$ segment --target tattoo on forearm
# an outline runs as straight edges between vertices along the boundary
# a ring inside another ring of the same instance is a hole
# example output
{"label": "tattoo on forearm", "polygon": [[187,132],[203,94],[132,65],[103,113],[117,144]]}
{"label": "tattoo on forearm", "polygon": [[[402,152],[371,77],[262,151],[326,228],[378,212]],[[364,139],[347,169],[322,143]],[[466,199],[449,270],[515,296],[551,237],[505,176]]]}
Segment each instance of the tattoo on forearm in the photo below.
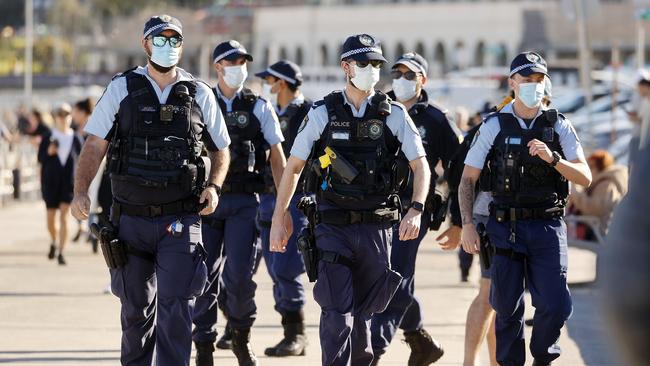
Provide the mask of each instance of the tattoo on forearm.
{"label": "tattoo on forearm", "polygon": [[472,217],[473,206],[475,195],[474,188],[475,184],[471,179],[466,177],[462,177],[459,187],[458,195],[461,214],[462,224],[470,224],[473,222]]}

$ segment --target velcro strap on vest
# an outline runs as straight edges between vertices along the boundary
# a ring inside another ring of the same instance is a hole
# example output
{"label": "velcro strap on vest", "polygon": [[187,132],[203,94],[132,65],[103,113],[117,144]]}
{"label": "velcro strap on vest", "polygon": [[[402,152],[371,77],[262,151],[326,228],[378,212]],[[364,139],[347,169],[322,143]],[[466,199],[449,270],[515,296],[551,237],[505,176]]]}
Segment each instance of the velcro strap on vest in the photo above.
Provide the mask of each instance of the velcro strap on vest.
{"label": "velcro strap on vest", "polygon": [[319,250],[319,260],[329,263],[336,264],[340,264],[348,267],[354,271],[354,261],[336,252],[330,251]]}
{"label": "velcro strap on vest", "polygon": [[496,255],[498,255],[510,258],[512,260],[518,261],[522,262],[526,260],[526,255],[523,253],[517,252],[511,249],[507,249],[498,247],[495,247],[494,250]]}
{"label": "velcro strap on vest", "polygon": [[118,211],[119,209],[120,214],[125,214],[131,216],[153,217],[171,215],[186,213],[198,213],[200,206],[196,198],[190,198],[192,199],[182,200],[170,203],[158,205],[132,205],[118,202],[114,202],[114,206],[119,206]]}
{"label": "velcro strap on vest", "polygon": [[541,208],[519,208],[497,207],[491,204],[490,209],[490,214],[496,218],[497,222],[502,222],[524,220],[540,220],[560,218],[564,216],[564,211],[563,207]]}
{"label": "velcro strap on vest", "polygon": [[317,212],[317,222],[320,223],[335,225],[346,225],[360,223],[366,224],[395,222],[399,220],[399,210],[392,208],[386,208],[373,211],[359,211],[337,210],[328,210]]}

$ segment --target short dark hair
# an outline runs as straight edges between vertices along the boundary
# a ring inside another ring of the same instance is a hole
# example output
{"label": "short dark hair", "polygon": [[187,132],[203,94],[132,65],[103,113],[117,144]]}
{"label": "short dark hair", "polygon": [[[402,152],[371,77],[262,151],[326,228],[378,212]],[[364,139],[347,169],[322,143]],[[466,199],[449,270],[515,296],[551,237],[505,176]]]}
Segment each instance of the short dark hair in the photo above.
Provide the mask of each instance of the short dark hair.
{"label": "short dark hair", "polygon": [[74,107],[84,112],[89,115],[92,114],[95,104],[93,99],[89,97],[84,99],[83,99],[75,103]]}
{"label": "short dark hair", "polygon": [[646,79],[641,79],[640,81],[639,79],[638,85],[641,86],[645,86],[650,87],[650,80]]}

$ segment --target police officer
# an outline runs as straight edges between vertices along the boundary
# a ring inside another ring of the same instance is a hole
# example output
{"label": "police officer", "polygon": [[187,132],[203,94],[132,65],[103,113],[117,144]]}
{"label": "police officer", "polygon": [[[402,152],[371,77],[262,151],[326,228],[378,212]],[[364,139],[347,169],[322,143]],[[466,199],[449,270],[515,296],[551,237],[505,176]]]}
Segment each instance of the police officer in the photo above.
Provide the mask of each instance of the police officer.
{"label": "police officer", "polygon": [[[429,188],[429,195],[421,216],[420,232],[417,238],[405,242],[394,234],[391,256],[392,268],[404,277],[398,289],[384,312],[374,315],[371,322],[372,344],[376,364],[379,358],[383,354],[394,336],[398,326],[403,329],[406,342],[411,348],[408,365],[428,365],[438,360],[443,354],[442,348],[428,333],[423,327],[422,312],[418,299],[414,295],[414,276],[417,252],[420,244],[432,223],[432,216],[441,211],[441,196],[436,197],[435,188],[437,177],[433,170],[440,161],[445,167],[459,146],[459,135],[452,118],[448,115],[447,110],[431,102],[423,87],[426,83],[428,63],[422,56],[414,52],[410,52],[401,56],[392,67],[392,91],[387,94],[404,105],[418,130],[425,149],[429,168],[432,172]],[[452,211],[453,225],[436,239],[440,240],[446,237],[446,241],[458,242],[460,238],[460,214],[456,203]],[[400,194],[403,207],[409,207],[412,186],[408,188]],[[433,220],[445,220],[441,216]],[[439,221],[434,227],[440,225]]]}
{"label": "police officer", "polygon": [[[266,356],[291,356],[304,355],[307,342],[305,334],[303,309],[305,302],[304,288],[301,281],[301,274],[305,271],[302,257],[296,245],[297,236],[302,229],[307,226],[307,218],[296,206],[304,194],[301,180],[298,186],[298,190],[291,200],[290,211],[296,228],[290,238],[285,253],[275,253],[270,251],[269,239],[273,210],[275,206],[275,186],[272,180],[267,178],[267,192],[260,196],[260,206],[258,212],[258,226],[262,243],[263,255],[270,275],[273,281],[273,292],[276,310],[281,314],[285,337],[276,345],[265,350]],[[285,140],[282,144],[285,156],[289,155],[299,127],[311,107],[312,103],[305,99],[299,88],[303,81],[300,67],[291,61],[281,60],[271,65],[265,70],[255,75],[265,80],[263,86],[266,93],[277,96],[276,110]]]}
{"label": "police officer", "polygon": [[[84,130],[90,135],[84,146],[77,172],[72,212],[77,219],[88,218],[89,201],[87,190],[110,143],[108,168],[113,190],[112,222],[119,232],[120,246],[128,255],[127,261],[111,271],[111,289],[121,300],[122,343],[121,364],[127,365],[189,365],[191,349],[191,308],[195,296],[202,294],[206,281],[206,271],[199,213],[210,214],[217,207],[219,187],[227,171],[229,137],[222,116],[209,86],[176,66],[182,54],[183,37],[181,23],[169,15],[153,16],[146,22],[141,45],[148,58],[148,66],[135,68],[115,76],[108,86]],[[206,171],[200,155],[205,146],[212,164],[207,186],[203,188]]]}
{"label": "police officer", "polygon": [[218,209],[211,215],[204,217],[204,242],[208,251],[209,287],[205,294],[198,298],[194,314],[195,328],[193,338],[197,346],[197,365],[212,365],[212,355],[216,338],[217,300],[219,285],[220,257],[225,250],[226,258],[222,276],[226,295],[225,312],[228,318],[228,327],[232,333],[232,349],[240,365],[257,365],[257,360],[250,346],[250,331],[257,313],[254,297],[257,285],[252,279],[256,260],[256,248],[257,234],[255,220],[258,204],[258,194],[264,191],[263,170],[269,161],[275,183],[279,182],[286,162],[281,145],[283,138],[278,119],[270,102],[262,98],[243,86],[248,74],[246,64],[254,59],[238,41],[230,40],[217,45],[213,53],[213,64],[218,76],[218,84],[213,89],[218,103],[224,115],[229,135],[232,141],[229,170],[222,188],[223,195]]}
{"label": "police officer", "polygon": [[383,311],[400,283],[402,277],[390,267],[390,246],[393,234],[392,225],[399,220],[400,203],[397,194],[410,167],[414,173],[414,186],[411,207],[401,221],[398,233],[401,240],[411,240],[419,235],[422,210],[429,184],[430,174],[421,140],[416,128],[402,105],[391,101],[385,94],[373,90],[379,79],[380,68],[385,62],[379,42],[367,33],[348,37],[342,47],[341,65],[347,80],[344,91],[333,92],[314,104],[299,129],[278,194],[271,232],[271,251],[285,251],[293,228],[288,207],[306,160],[312,151],[314,158],[307,169],[316,172],[318,213],[315,234],[320,259],[314,296],[321,308],[320,335],[323,365],[369,365],[373,358],[370,342],[370,319],[373,313]]}
{"label": "police officer", "polygon": [[487,230],[495,251],[491,271],[492,282],[490,301],[496,312],[497,360],[502,366],[525,365],[525,346],[523,329],[524,299],[524,279],[528,285],[535,308],[534,324],[530,347],[535,365],[548,365],[562,353],[557,343],[561,329],[572,310],[570,294],[566,285],[567,263],[566,226],[562,218],[569,190],[568,181],[589,187],[591,175],[578,138],[570,122],[556,111],[541,106],[548,77],[547,64],[541,56],[533,52],[524,52],[515,57],[511,64],[509,83],[515,94],[515,100],[498,112],[488,116],[475,137],[465,162],[465,167],[459,188],[459,196],[463,225],[461,242],[465,250],[472,253],[478,252],[479,239],[472,218],[475,183],[480,180],[481,189],[492,193],[493,198]]}

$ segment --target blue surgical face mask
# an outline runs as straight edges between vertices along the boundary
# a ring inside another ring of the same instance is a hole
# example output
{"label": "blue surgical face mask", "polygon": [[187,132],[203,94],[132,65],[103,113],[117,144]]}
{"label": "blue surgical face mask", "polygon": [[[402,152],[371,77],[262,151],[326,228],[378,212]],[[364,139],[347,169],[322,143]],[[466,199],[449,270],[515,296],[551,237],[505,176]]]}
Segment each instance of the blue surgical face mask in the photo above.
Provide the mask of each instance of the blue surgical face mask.
{"label": "blue surgical face mask", "polygon": [[152,43],[151,50],[152,48],[151,61],[163,67],[171,67],[177,65],[179,61],[181,47],[174,48],[170,46],[168,41],[164,46],[160,47],[154,46]]}
{"label": "blue surgical face mask", "polygon": [[534,82],[530,83],[523,83],[519,84],[518,88],[519,92],[517,97],[521,102],[529,108],[535,108],[539,106],[545,93],[545,83],[543,82],[537,83]]}

